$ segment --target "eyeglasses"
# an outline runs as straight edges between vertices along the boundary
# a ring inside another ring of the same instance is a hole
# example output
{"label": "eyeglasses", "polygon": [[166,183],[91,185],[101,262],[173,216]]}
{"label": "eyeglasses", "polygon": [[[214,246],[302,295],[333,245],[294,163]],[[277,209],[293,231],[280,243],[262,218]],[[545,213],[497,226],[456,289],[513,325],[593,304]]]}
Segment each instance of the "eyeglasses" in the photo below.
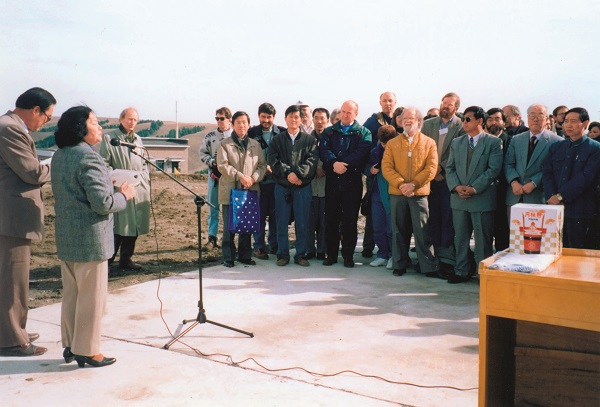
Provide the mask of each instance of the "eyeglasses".
{"label": "eyeglasses", "polygon": [[215,120],[218,121],[223,121],[227,119],[226,117],[215,117]]}
{"label": "eyeglasses", "polygon": [[41,113],[45,116],[45,123],[47,123],[52,120],[51,116],[49,116],[44,112]]}
{"label": "eyeglasses", "polygon": [[472,119],[471,117],[463,117],[462,121],[465,122],[470,123]]}
{"label": "eyeglasses", "polygon": [[540,120],[544,119],[547,116],[543,114],[529,114],[527,115],[529,119],[533,119]]}

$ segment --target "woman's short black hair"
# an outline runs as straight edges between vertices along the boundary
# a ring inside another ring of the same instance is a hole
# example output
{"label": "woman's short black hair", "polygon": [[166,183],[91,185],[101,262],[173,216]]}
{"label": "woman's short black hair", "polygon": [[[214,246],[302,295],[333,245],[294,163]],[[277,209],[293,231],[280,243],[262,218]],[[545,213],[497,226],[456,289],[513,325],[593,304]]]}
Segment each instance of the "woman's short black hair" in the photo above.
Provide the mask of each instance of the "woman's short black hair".
{"label": "woman's short black hair", "polygon": [[87,121],[92,111],[92,109],[86,106],[75,106],[64,112],[57,123],[57,129],[55,133],[55,141],[58,147],[61,148],[79,144],[87,134]]}

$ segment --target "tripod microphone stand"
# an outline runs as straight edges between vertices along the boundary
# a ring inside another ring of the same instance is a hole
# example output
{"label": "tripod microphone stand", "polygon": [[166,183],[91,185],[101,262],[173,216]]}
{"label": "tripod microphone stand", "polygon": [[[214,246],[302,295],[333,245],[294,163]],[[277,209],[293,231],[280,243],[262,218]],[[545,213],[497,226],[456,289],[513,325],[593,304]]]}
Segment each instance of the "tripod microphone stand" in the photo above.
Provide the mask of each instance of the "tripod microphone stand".
{"label": "tripod microphone stand", "polygon": [[209,202],[176,179],[138,152],[133,148],[127,146],[131,152],[141,158],[147,163],[168,177],[193,195],[196,206],[197,218],[198,242],[198,254],[199,282],[199,296],[198,307],[199,311],[197,317],[194,319],[183,320],[183,325],[193,321],[194,323],[187,328],[162,347],[165,349],[169,349],[171,345],[184,336],[199,324],[207,323],[237,332],[246,335],[250,337],[254,337],[253,333],[248,332],[207,319],[203,302],[203,274],[202,257],[201,240],[202,236],[201,221],[201,207],[206,204],[213,208],[215,206]]}

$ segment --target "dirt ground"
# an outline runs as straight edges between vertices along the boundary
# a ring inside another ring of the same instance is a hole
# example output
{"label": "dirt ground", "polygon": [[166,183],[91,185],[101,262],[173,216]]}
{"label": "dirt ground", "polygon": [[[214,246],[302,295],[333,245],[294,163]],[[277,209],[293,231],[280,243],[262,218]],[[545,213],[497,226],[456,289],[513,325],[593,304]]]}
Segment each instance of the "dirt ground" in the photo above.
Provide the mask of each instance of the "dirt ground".
{"label": "dirt ground", "polygon": [[[198,247],[196,206],[193,195],[165,176],[152,174],[151,180],[152,200],[151,227],[150,233],[139,237],[136,244],[136,250],[133,260],[143,266],[143,271],[121,271],[115,265],[111,266],[109,274],[109,291],[158,278],[161,271],[163,277],[198,269]],[[43,242],[33,242],[30,281],[30,309],[61,301],[62,297],[62,287],[59,261],[56,254],[54,227],[54,199],[50,184],[43,186],[42,191],[46,208],[46,217],[45,221],[46,237]],[[207,239],[207,225],[208,205],[202,208],[203,249],[202,254],[204,267],[219,264],[222,260],[221,250],[204,247]],[[197,194],[205,197],[207,189],[206,175],[176,175],[177,179]],[[219,236],[222,234],[220,225]]]}
{"label": "dirt ground", "polygon": [[[139,237],[136,243],[136,249],[133,260],[143,266],[143,271],[121,271],[114,263],[109,270],[109,292],[123,287],[155,279],[198,269],[198,241],[196,208],[193,195],[173,181],[162,174],[151,174],[152,207],[150,233]],[[62,286],[59,261],[56,254],[54,227],[54,199],[50,185],[44,185],[42,191],[46,208],[45,228],[47,236],[43,242],[33,242],[30,281],[30,309],[62,301]],[[208,205],[203,205],[202,210],[202,250],[203,268],[223,263],[221,248],[215,249],[206,247]],[[200,196],[206,196],[207,188],[206,175],[175,175],[176,179]],[[294,247],[295,232],[293,224],[290,228],[290,247]],[[358,233],[364,232],[364,217],[359,215]],[[222,233],[222,225],[220,221],[219,228],[219,245]]]}

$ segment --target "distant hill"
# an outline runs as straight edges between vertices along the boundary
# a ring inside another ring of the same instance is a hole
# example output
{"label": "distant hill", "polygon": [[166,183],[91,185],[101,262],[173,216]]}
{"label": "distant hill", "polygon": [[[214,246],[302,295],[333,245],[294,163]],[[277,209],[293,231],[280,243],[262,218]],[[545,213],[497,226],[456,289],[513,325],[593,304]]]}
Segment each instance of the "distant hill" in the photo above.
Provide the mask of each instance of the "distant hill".
{"label": "distant hill", "polygon": [[[194,173],[206,168],[200,161],[199,156],[199,149],[204,139],[205,134],[215,129],[217,125],[209,123],[179,123],[179,128],[180,134],[201,128],[201,130],[179,137],[187,139],[190,147],[188,169],[189,173]],[[52,118],[40,131],[30,133],[38,148],[51,149],[56,149],[55,145],[49,137],[53,137],[58,120],[58,118]],[[150,135],[153,137],[167,137],[169,134],[174,135],[178,123],[170,121],[161,122],[160,126],[156,123],[154,125],[155,131]],[[103,133],[118,127],[119,123],[118,118],[98,118],[103,128]],[[142,130],[150,130],[153,122],[158,122],[157,120],[145,120],[144,122],[137,125],[134,131],[144,133],[146,133]]]}

